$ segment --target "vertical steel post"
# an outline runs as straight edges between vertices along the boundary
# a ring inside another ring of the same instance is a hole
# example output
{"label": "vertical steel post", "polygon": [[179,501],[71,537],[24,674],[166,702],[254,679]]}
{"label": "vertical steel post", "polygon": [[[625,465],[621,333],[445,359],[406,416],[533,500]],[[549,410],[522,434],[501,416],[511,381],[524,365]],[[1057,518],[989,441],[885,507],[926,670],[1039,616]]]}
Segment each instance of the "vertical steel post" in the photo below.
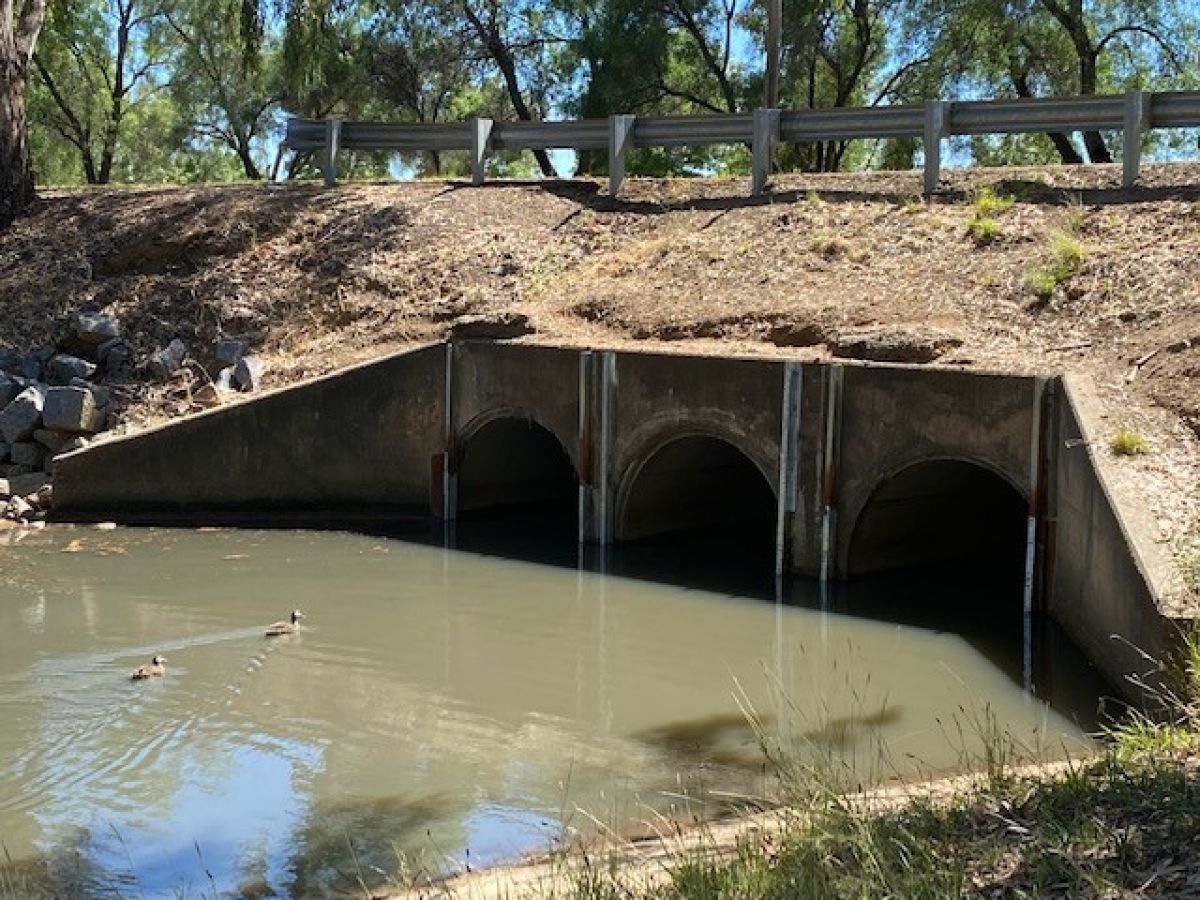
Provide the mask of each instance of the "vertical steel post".
{"label": "vertical steel post", "polygon": [[618,195],[625,176],[625,161],[628,150],[631,148],[636,117],[632,115],[611,115],[609,119],[609,193],[613,198]]}
{"label": "vertical steel post", "polygon": [[447,342],[445,348],[444,407],[445,405],[443,480],[443,520],[452,523],[457,517],[457,477],[455,451],[456,414],[454,400],[455,395],[454,374],[455,346],[453,342]]}
{"label": "vertical steel post", "polygon": [[1132,188],[1137,180],[1140,167],[1142,134],[1144,130],[1149,124],[1149,116],[1150,98],[1145,91],[1138,89],[1127,91],[1125,97],[1124,130],[1122,161],[1122,183],[1125,188]]}
{"label": "vertical steel post", "polygon": [[614,459],[616,385],[617,381],[616,354],[612,351],[604,351],[600,353],[599,366],[599,440],[598,469],[596,477],[596,540],[603,548],[611,545],[614,539],[613,478]]}
{"label": "vertical steel post", "polygon": [[790,560],[791,520],[797,509],[797,482],[798,450],[802,383],[801,378],[802,370],[799,362],[789,361],[784,363],[778,484],[775,575],[780,579],[787,570]]}
{"label": "vertical steel post", "polygon": [[1037,562],[1037,531],[1038,517],[1041,506],[1041,455],[1043,408],[1046,385],[1045,379],[1039,378],[1034,381],[1030,443],[1029,506],[1027,521],[1024,584],[1023,589],[1023,676],[1024,688],[1028,693],[1033,691],[1033,597]]}
{"label": "vertical steel post", "polygon": [[332,187],[336,185],[337,175],[337,166],[336,159],[340,148],[341,120],[336,118],[326,119],[325,128],[325,139],[324,154],[322,160],[322,165],[325,187]]}
{"label": "vertical steel post", "polygon": [[487,156],[491,148],[491,139],[494,121],[489,118],[474,118],[471,124],[471,142],[472,184],[477,186],[483,184],[485,177],[485,165]]}
{"label": "vertical steel post", "polygon": [[924,157],[924,195],[929,196],[937,192],[940,182],[941,160],[941,143],[949,125],[950,103],[946,101],[927,101],[925,108],[925,117],[923,141]]}
{"label": "vertical steel post", "polygon": [[780,110],[776,109],[756,108],[753,114],[752,149],[752,193],[756,195],[764,192],[771,172],[774,147],[779,137]]}
{"label": "vertical steel post", "polygon": [[820,583],[825,586],[835,574],[836,535],[838,466],[837,461],[840,434],[841,404],[844,369],[839,365],[832,365],[827,368],[827,389],[825,409],[825,437],[822,458],[821,486],[823,501]]}

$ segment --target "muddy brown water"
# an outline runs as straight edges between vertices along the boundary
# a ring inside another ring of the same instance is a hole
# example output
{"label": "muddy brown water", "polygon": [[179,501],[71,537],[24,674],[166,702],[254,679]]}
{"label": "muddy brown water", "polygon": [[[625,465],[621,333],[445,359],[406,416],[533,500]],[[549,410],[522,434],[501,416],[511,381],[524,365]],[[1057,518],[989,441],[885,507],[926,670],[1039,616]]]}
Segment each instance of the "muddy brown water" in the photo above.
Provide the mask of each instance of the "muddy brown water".
{"label": "muddy brown water", "polygon": [[[724,585],[712,590],[518,560],[416,542],[331,532],[53,528],[0,545],[0,841],[9,861],[0,869],[0,896],[46,886],[60,894],[158,896],[211,893],[324,895],[396,878],[402,855],[433,870],[498,861],[601,827],[638,832],[658,812],[688,817],[714,814],[776,790],[746,710],[754,710],[772,741],[865,779],[960,768],[994,726],[1031,752],[1051,756],[1086,746],[1077,714],[1096,693],[1079,687],[1082,702],[1052,705],[1023,689],[1020,646],[1003,648],[949,631],[829,611],[865,601],[810,597],[804,588],[772,603]],[[263,628],[297,607],[308,614],[299,635],[267,640]],[[127,673],[157,652],[168,657],[166,677],[131,683]],[[868,588],[868,599],[900,595],[901,588],[886,582]],[[951,591],[965,603],[985,587],[959,583]]]}

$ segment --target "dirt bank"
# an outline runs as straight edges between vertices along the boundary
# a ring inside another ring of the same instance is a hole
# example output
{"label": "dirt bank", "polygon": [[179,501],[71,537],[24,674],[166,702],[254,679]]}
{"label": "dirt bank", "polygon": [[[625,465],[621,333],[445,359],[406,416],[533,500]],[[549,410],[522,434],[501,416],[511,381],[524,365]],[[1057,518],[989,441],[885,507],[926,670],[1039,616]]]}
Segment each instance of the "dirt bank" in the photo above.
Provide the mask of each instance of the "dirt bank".
{"label": "dirt bank", "polygon": [[[1148,502],[1157,534],[1182,564],[1172,611],[1184,610],[1200,568],[1200,165],[1148,167],[1142,189],[1121,191],[1116,167],[950,172],[947,193],[930,204],[918,199],[920,173],[780,177],[768,197],[747,199],[745,180],[632,180],[620,202],[605,197],[596,183],[493,183],[481,188],[445,182],[345,186],[332,190],[299,185],[137,189],[48,193],[30,216],[0,237],[0,343],[30,349],[48,343],[76,310],[102,310],[119,315],[136,355],[144,358],[178,336],[199,360],[217,337],[243,337],[268,361],[267,385],[286,383],[445,333],[461,317],[523,314],[530,321],[528,340],[680,349],[907,360],[940,365],[1049,373],[1073,370],[1091,377],[1105,406],[1104,441],[1121,429],[1145,440],[1147,453],[1108,458],[1109,474]],[[196,372],[189,368],[169,383],[117,386],[126,428],[188,411]]]}

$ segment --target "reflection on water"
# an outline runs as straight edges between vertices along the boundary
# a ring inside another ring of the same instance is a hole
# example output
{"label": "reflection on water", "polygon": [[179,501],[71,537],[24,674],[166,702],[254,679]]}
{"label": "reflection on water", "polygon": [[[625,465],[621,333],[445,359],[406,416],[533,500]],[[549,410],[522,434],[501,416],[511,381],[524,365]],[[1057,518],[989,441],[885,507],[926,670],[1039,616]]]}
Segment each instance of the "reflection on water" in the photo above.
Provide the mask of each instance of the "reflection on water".
{"label": "reflection on water", "polygon": [[[821,598],[811,586],[795,586],[783,604],[748,599],[775,590],[773,580],[722,561],[728,546],[692,550],[691,575],[707,566],[722,577],[720,591],[671,584],[671,555],[634,551],[603,562],[615,575],[576,570],[570,558],[545,565],[385,538],[332,533],[51,529],[0,549],[0,841],[13,859],[5,878],[50,878],[62,893],[110,888],[151,897],[214,889],[313,895],[384,882],[404,855],[422,855],[435,870],[468,855],[477,866],[537,848],[596,819],[616,829],[632,829],[653,810],[670,811],[690,792],[689,813],[719,811],[729,795],[762,796],[772,784],[742,706],[753,708],[762,727],[793,745],[841,755],[865,778],[959,766],[963,750],[947,725],[960,710],[988,711],[1027,746],[1050,752],[1083,740],[1072,719],[1022,692],[1007,660],[1020,660],[1020,648],[921,627],[824,612],[819,604],[852,607],[852,598]],[[309,614],[301,634],[266,642],[262,628],[297,607]],[[170,658],[165,678],[132,684],[127,672],[159,651]],[[948,585],[960,604],[986,610],[988,587],[965,582]],[[462,523],[458,546],[471,546],[471,523]],[[897,586],[872,588],[881,604]]]}

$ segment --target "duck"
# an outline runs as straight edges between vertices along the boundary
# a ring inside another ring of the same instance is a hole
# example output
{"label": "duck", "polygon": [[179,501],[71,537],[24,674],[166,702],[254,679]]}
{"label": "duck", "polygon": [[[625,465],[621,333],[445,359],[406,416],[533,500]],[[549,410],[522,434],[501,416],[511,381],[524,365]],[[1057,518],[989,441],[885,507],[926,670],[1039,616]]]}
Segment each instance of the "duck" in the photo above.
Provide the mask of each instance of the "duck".
{"label": "duck", "polygon": [[143,680],[155,677],[159,677],[165,675],[165,665],[166,657],[157,654],[152,657],[151,663],[141,665],[132,672],[130,676],[130,680]]}
{"label": "duck", "polygon": [[267,637],[287,635],[296,633],[299,629],[299,621],[304,618],[304,614],[298,610],[293,610],[289,620],[278,621],[268,626],[265,633]]}

